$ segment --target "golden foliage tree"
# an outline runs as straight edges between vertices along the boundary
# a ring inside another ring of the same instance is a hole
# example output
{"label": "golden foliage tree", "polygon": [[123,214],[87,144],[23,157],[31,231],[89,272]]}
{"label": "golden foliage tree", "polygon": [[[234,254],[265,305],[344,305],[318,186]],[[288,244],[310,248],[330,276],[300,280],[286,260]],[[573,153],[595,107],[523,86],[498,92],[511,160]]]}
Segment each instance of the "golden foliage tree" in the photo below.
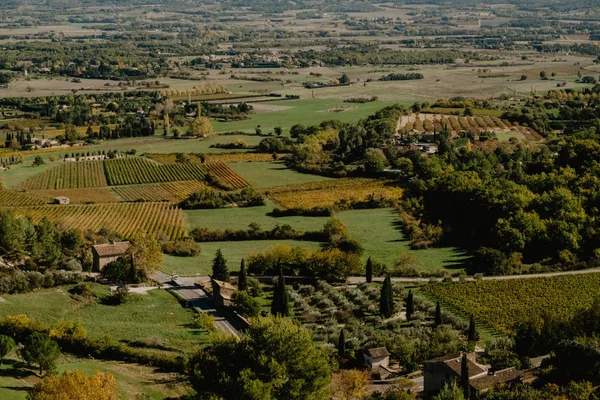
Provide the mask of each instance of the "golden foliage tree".
{"label": "golden foliage tree", "polygon": [[350,400],[362,398],[366,393],[369,376],[368,372],[360,370],[353,369],[349,370],[341,370],[333,375],[331,385],[332,395],[338,399]]}
{"label": "golden foliage tree", "polygon": [[198,136],[203,138],[207,138],[213,136],[214,130],[211,122],[209,118],[201,116],[197,116],[194,120],[190,125],[188,132],[188,135],[193,136]]}
{"label": "golden foliage tree", "polygon": [[121,398],[118,389],[117,383],[113,375],[97,371],[90,377],[80,371],[66,371],[61,375],[51,375],[46,377],[37,384],[34,387],[28,396],[28,400],[61,400],[65,399],[74,400],[117,400]]}
{"label": "golden foliage tree", "polygon": [[146,275],[150,275],[154,271],[158,269],[162,264],[163,260],[161,247],[156,238],[145,233],[138,233],[130,239],[132,243],[128,251],[136,269],[143,271]]}

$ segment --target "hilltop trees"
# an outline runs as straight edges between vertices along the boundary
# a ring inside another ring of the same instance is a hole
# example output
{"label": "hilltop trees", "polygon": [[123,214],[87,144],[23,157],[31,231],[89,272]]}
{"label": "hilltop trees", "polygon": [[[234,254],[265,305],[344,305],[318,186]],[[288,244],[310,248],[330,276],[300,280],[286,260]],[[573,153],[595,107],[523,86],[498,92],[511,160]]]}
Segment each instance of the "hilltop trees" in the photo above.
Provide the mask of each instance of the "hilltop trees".
{"label": "hilltop trees", "polygon": [[189,377],[193,388],[201,395],[215,395],[227,400],[241,399],[262,400],[295,400],[310,399],[319,400],[328,398],[328,389],[331,373],[328,358],[324,352],[316,347],[309,332],[287,318],[256,318],[240,340],[230,337],[221,337],[192,357],[189,362]]}

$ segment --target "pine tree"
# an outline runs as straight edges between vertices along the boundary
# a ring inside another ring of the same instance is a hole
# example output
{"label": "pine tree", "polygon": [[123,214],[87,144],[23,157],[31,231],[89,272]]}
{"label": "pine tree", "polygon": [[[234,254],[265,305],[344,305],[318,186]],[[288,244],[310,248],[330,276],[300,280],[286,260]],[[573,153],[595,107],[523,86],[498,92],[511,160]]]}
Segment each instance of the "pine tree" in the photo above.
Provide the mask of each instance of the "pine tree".
{"label": "pine tree", "polygon": [[393,302],[393,294],[390,275],[388,273],[385,278],[383,284],[381,291],[380,302],[380,311],[381,315],[385,318],[390,318],[393,314],[394,309]]}
{"label": "pine tree", "polygon": [[245,261],[243,258],[241,261],[239,278],[238,281],[238,290],[246,290],[247,288],[247,273],[245,265]]}
{"label": "pine tree", "polygon": [[346,342],[345,333],[343,327],[340,331],[338,342],[338,355],[340,359],[343,359],[345,355],[346,350],[345,349]]}
{"label": "pine tree", "polygon": [[442,324],[441,306],[439,301],[438,300],[436,307],[434,321],[434,326],[436,327]]}
{"label": "pine tree", "polygon": [[218,249],[215,256],[213,260],[212,269],[213,275],[212,273],[212,278],[216,280],[225,281],[229,281],[229,272],[226,263],[226,261],[222,253],[221,249]]}
{"label": "pine tree", "polygon": [[280,274],[277,283],[274,288],[273,298],[271,308],[271,313],[274,315],[284,316],[285,317],[290,315],[290,311],[288,294],[285,285],[285,278],[283,277],[283,273],[280,269]]}
{"label": "pine tree", "polygon": [[414,302],[412,290],[409,290],[409,292],[406,298],[406,318],[409,322],[411,320],[412,316],[414,313]]}
{"label": "pine tree", "polygon": [[469,361],[467,357],[467,353],[463,353],[461,361],[461,384],[463,391],[465,399],[471,399],[470,390],[470,378]]}
{"label": "pine tree", "polygon": [[478,334],[476,330],[475,322],[474,317],[475,316],[471,315],[470,320],[467,337],[469,342],[476,342],[478,338]]}
{"label": "pine tree", "polygon": [[372,281],[373,268],[373,264],[371,258],[372,257],[369,257],[366,264],[366,281],[367,283],[371,283]]}

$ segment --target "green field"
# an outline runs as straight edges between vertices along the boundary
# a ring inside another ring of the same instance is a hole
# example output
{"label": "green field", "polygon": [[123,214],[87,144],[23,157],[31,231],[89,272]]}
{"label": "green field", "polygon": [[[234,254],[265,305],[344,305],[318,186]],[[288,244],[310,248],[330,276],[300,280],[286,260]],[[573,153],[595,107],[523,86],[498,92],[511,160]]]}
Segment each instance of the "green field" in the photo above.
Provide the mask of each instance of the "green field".
{"label": "green field", "polygon": [[410,243],[403,233],[400,227],[396,211],[390,208],[383,209],[363,210],[355,210],[338,213],[337,216],[348,226],[351,236],[358,241],[365,249],[363,258],[371,257],[378,262],[382,262],[389,266],[393,266],[401,252],[405,252],[413,256],[421,272],[432,272],[442,268],[455,272],[462,270],[465,257],[464,252],[456,248],[441,248],[418,250],[411,250]]}
{"label": "green field", "polygon": [[283,185],[292,184],[299,184],[309,182],[320,181],[330,179],[322,176],[297,172],[286,167],[283,161],[276,162],[244,163],[233,163],[228,165],[241,176],[257,188],[266,188]]}
{"label": "green field", "polygon": [[268,213],[272,212],[275,206],[272,202],[267,202],[266,206],[238,208],[207,209],[193,210],[185,210],[182,212],[184,220],[185,228],[190,231],[195,228],[209,228],[215,230],[223,230],[227,229],[240,230],[244,230],[248,229],[248,225],[253,222],[257,223],[265,230],[274,228],[278,224],[282,225],[287,224],[299,231],[316,231],[321,230],[329,217],[311,217],[297,216],[275,217],[269,216]]}
{"label": "green field", "polygon": [[239,271],[241,259],[254,252],[261,252],[267,250],[276,245],[301,246],[300,247],[314,250],[319,248],[321,244],[317,242],[286,240],[265,240],[263,241],[240,241],[218,242],[201,243],[201,255],[194,257],[179,257],[163,255],[163,266],[161,270],[165,273],[170,274],[177,274],[181,276],[206,276],[212,274],[212,261],[217,250],[221,249],[227,262],[230,273]]}
{"label": "green field", "polygon": [[[32,319],[41,321],[50,326],[60,319],[80,321],[90,336],[98,338],[109,335],[116,341],[150,348],[159,347],[174,353],[192,350],[207,341],[207,336],[203,331],[189,329],[187,325],[193,320],[191,311],[184,309],[172,295],[163,290],[153,290],[144,295],[132,294],[130,302],[117,306],[104,305],[95,300],[75,300],[67,291],[70,287],[60,287],[24,294],[2,296],[5,301],[0,303],[0,316],[26,314]],[[107,296],[107,286],[94,285],[93,290],[97,297]]]}
{"label": "green field", "polygon": [[[393,103],[379,101],[361,104],[353,103],[345,103],[339,99],[318,99],[306,99],[268,102],[263,104],[271,106],[276,110],[252,114],[250,120],[227,122],[214,122],[215,132],[240,131],[253,131],[257,125],[261,125],[262,130],[266,133],[272,131],[274,127],[281,126],[286,134],[293,125],[300,123],[307,126],[316,125],[327,120],[339,120],[343,122],[350,122],[359,120]],[[345,107],[344,111],[335,112],[334,109],[339,109]],[[310,94],[310,90],[306,90],[306,94]]]}
{"label": "green field", "polygon": [[[91,376],[95,371],[110,373],[116,378],[121,395],[124,400],[147,399],[158,400],[188,394],[191,390],[179,378],[176,374],[159,372],[153,368],[139,365],[108,361],[80,359],[64,355],[59,360],[57,372],[80,370]],[[8,359],[0,369],[0,399],[5,400],[25,400],[27,396],[27,390],[40,379],[35,375],[36,371],[32,371],[27,368],[19,361],[15,359]]]}

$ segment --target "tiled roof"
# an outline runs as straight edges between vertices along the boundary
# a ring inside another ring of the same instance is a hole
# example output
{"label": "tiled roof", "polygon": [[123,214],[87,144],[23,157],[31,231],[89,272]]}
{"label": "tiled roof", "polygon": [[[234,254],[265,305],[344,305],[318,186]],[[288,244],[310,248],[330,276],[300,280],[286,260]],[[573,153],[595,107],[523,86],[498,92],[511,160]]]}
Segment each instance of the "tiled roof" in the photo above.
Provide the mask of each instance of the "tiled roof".
{"label": "tiled roof", "polygon": [[130,247],[130,243],[127,241],[123,242],[117,242],[110,244],[106,244],[94,245],[93,247],[97,254],[101,257],[119,256],[124,254]]}
{"label": "tiled roof", "polygon": [[518,371],[513,368],[510,368],[499,371],[497,371],[493,374],[486,375],[472,380],[470,382],[471,386],[479,390],[489,389],[497,384],[501,383],[514,381],[521,378],[522,374]]}
{"label": "tiled roof", "polygon": [[232,285],[230,283],[213,279],[213,282],[219,286],[219,287],[227,289],[231,289],[236,290],[236,288]]}
{"label": "tiled roof", "polygon": [[365,353],[372,358],[377,358],[389,356],[390,354],[386,348],[384,347],[379,347],[381,348],[377,348],[367,349],[366,348]]}

